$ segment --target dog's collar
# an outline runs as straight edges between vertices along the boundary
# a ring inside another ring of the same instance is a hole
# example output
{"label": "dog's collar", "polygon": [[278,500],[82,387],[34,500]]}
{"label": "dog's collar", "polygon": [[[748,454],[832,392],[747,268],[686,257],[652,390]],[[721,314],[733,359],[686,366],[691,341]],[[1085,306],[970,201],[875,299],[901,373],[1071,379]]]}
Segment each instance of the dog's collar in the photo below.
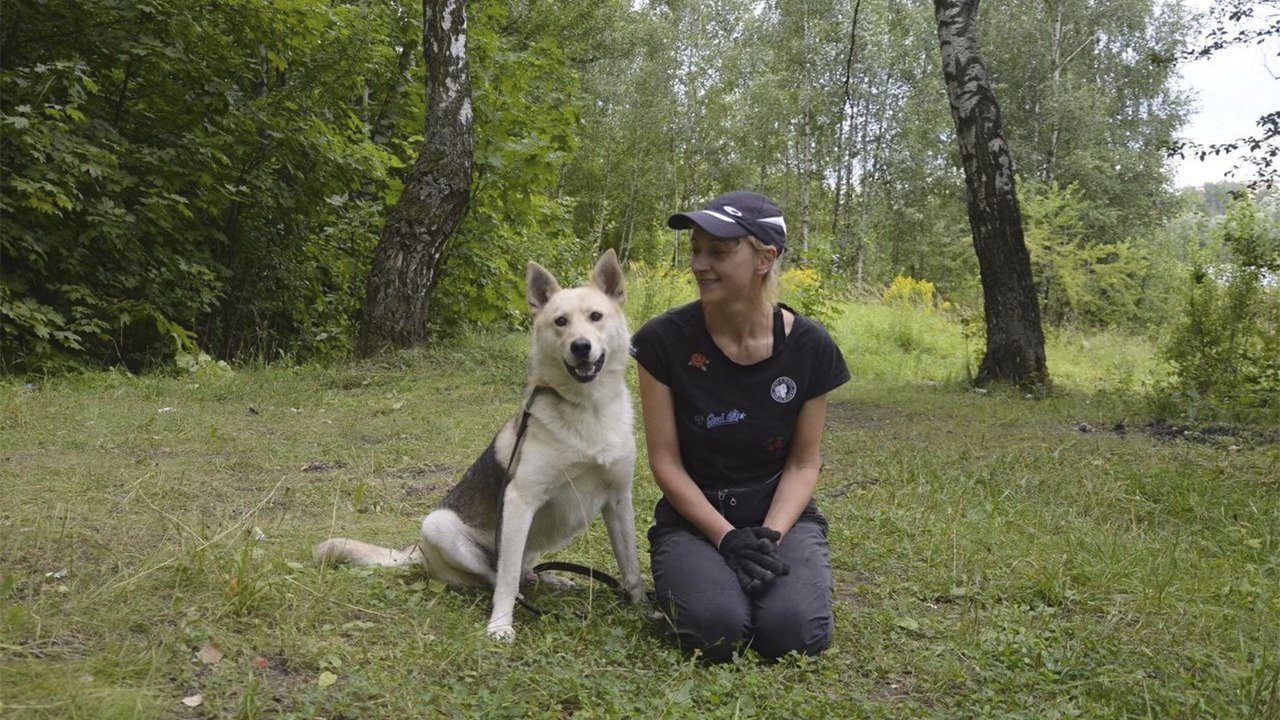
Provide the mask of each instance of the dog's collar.
{"label": "dog's collar", "polygon": [[516,443],[519,444],[527,425],[527,420],[531,412],[532,407],[537,397],[545,392],[550,394],[563,401],[565,398],[560,393],[550,386],[546,385],[534,385],[524,405],[524,415],[517,436]]}

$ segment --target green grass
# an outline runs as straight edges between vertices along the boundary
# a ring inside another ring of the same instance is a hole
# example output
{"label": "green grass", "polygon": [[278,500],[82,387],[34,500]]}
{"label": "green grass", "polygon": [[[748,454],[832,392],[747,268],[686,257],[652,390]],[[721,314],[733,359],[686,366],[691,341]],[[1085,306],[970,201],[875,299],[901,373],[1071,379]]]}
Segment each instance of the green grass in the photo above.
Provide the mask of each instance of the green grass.
{"label": "green grass", "polygon": [[[972,392],[964,386],[966,346],[957,326],[945,319],[875,306],[851,306],[833,325],[856,379],[832,395],[819,500],[829,519],[837,588],[837,640],[822,658],[710,667],[680,656],[639,609],[618,606],[599,589],[533,593],[532,600],[552,614],[538,620],[519,610],[513,646],[486,639],[487,592],[446,590],[417,573],[312,566],[308,548],[332,532],[399,546],[413,540],[418,523],[516,405],[524,372],[525,339],[519,335],[472,337],[372,362],[325,368],[254,368],[179,379],[104,373],[0,389],[0,716],[23,718],[792,717],[843,718],[1277,718],[1280,702],[1280,448],[1227,439],[1205,444],[1158,440],[1142,433],[1144,405],[1135,395],[1159,371],[1147,346],[1115,336],[1051,335],[1049,353],[1055,392],[1037,401],[1006,391]],[[598,522],[558,557],[612,569],[605,532]],[[656,492],[642,458],[635,480],[641,544]],[[210,642],[223,653],[212,665],[196,656]],[[179,701],[197,693],[203,704],[189,709]]]}

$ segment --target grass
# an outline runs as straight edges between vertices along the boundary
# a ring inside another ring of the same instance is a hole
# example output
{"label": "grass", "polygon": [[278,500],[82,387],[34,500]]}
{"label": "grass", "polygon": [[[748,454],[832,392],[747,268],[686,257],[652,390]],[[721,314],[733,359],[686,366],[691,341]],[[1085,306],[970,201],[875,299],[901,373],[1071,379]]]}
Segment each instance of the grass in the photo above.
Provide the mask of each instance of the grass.
{"label": "grass", "polygon": [[[830,521],[837,590],[836,642],[822,658],[707,666],[671,650],[645,615],[588,586],[560,594],[534,590],[533,601],[551,613],[537,620],[519,611],[514,645],[493,644],[483,634],[489,601],[486,592],[449,590],[415,572],[315,567],[308,559],[310,545],[334,532],[399,546],[413,540],[418,520],[442,495],[518,402],[526,342],[519,334],[471,337],[371,362],[331,367],[261,367],[175,379],[103,373],[0,389],[0,715],[17,718],[792,717],[832,718],[1280,718],[1280,448],[1224,438],[1211,444],[1158,440],[1141,432],[1144,405],[1134,396],[1158,370],[1148,348],[1130,337],[1054,335],[1048,352],[1056,389],[1044,400],[964,388],[966,342],[945,318],[858,304],[832,323],[856,379],[832,395],[819,502]],[[613,568],[603,527],[598,523],[557,557]],[[635,482],[641,534],[657,495],[642,459]]]}

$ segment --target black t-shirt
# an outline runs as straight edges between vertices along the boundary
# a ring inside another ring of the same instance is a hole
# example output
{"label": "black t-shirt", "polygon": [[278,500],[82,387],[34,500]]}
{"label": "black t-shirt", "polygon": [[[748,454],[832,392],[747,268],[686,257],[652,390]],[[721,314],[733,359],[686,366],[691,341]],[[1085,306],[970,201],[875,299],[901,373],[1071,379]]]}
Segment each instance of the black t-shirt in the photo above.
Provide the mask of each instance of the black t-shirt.
{"label": "black t-shirt", "polygon": [[703,491],[750,486],[767,481],[782,472],[799,413],[806,400],[825,394],[850,379],[850,374],[839,348],[821,325],[796,313],[791,332],[786,334],[781,305],[774,308],[774,348],[771,357],[750,365],[740,365],[727,358],[714,343],[706,327],[701,303],[696,301],[650,319],[632,338],[631,352],[640,366],[672,390],[677,434],[683,466]]}

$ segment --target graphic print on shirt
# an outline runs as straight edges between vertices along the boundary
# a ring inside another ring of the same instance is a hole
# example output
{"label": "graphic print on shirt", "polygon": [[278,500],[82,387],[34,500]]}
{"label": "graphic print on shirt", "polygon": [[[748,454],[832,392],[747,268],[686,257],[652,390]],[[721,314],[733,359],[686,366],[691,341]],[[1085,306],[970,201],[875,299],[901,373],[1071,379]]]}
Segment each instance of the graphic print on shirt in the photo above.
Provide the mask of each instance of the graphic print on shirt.
{"label": "graphic print on shirt", "polygon": [[782,376],[773,381],[770,392],[772,398],[779,403],[787,403],[795,397],[797,390],[797,384],[790,377]]}
{"label": "graphic print on shirt", "polygon": [[706,355],[700,352],[694,352],[691,356],[688,365],[703,372],[708,372],[707,367],[710,363],[710,362]]}
{"label": "graphic print on shirt", "polygon": [[737,424],[745,420],[747,417],[746,413],[738,409],[732,409],[720,414],[710,413],[706,415],[696,415],[693,419],[695,424],[708,430],[714,429],[718,427]]}

